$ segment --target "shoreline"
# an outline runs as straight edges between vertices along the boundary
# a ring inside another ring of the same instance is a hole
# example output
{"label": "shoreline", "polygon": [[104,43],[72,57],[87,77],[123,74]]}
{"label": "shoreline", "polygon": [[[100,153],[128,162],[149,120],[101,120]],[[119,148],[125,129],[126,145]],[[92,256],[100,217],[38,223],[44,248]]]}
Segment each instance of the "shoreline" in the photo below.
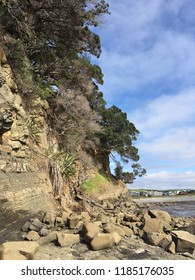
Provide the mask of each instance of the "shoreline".
{"label": "shoreline", "polygon": [[136,198],[132,197],[132,200],[138,204],[147,203],[168,203],[166,202],[170,203],[185,202],[195,202],[195,195],[191,195],[193,196],[177,196],[155,197],[150,197],[140,198]]}

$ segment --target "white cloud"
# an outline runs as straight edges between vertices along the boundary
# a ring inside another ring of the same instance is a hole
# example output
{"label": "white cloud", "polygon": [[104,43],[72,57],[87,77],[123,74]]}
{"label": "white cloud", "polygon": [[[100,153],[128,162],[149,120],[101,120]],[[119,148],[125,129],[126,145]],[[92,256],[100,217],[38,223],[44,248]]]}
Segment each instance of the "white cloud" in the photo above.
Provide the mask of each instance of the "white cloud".
{"label": "white cloud", "polygon": [[103,53],[99,62],[105,75],[105,83],[102,89],[109,104],[115,104],[128,112],[129,120],[133,122],[141,133],[137,145],[141,159],[140,163],[147,169],[148,176],[135,181],[145,185],[150,184],[154,186],[169,186],[175,182],[179,187],[186,183],[193,188],[195,180],[195,156],[195,66],[195,37],[194,33],[195,17],[195,2],[191,0],[174,0],[170,1],[158,0],[139,1],[129,0],[118,1],[108,0],[111,5],[112,14],[108,19],[105,30],[101,30],[102,36]]}
{"label": "white cloud", "polygon": [[[104,50],[102,56],[100,63],[105,74],[105,83],[104,87],[106,91],[107,97],[117,95],[121,92],[126,92],[133,93],[139,88],[143,87],[143,95],[144,93],[144,86],[154,83],[161,83],[161,86],[164,87],[173,82],[176,82],[180,79],[183,85],[188,85],[194,82],[195,78],[195,40],[194,40],[188,36],[182,35],[172,32],[163,33],[162,31],[161,38],[148,50],[142,50],[135,53],[122,53]],[[151,96],[155,92],[150,92]],[[128,49],[128,43],[125,49]]]}
{"label": "white cloud", "polygon": [[[102,30],[101,39],[102,37],[103,51],[102,56],[99,62],[105,74],[105,81],[104,90],[107,100],[113,100],[119,93],[124,92],[134,94],[137,89],[143,88],[149,84],[154,84],[161,83],[162,88],[173,82],[177,83],[179,81],[183,86],[188,86],[195,82],[195,40],[193,32],[184,31],[192,28],[188,21],[187,13],[184,21],[180,16],[185,8],[189,6],[190,1],[182,1],[176,0],[172,1],[167,4],[162,0],[149,0],[146,5],[146,0],[136,1],[127,0],[119,2],[111,0],[111,7],[112,14],[108,19],[106,29]],[[151,96],[155,92],[150,92]],[[176,27],[180,26],[179,31]]]}
{"label": "white cloud", "polygon": [[131,188],[156,188],[160,189],[175,188],[190,188],[195,189],[195,171],[188,171],[177,173],[176,172],[160,171],[162,172],[150,173],[146,176],[135,180],[135,182],[131,185],[128,186]]}
{"label": "white cloud", "polygon": [[[195,87],[193,88],[187,89],[176,94],[171,95],[169,94],[160,96],[152,100],[149,100],[145,107],[140,106],[137,110],[129,113],[129,119],[135,123],[137,127],[144,135],[144,139],[151,138],[160,133],[162,135],[169,135],[173,133],[175,134],[175,131],[172,131],[172,128],[178,128],[185,133],[186,127],[190,128],[191,124],[194,124],[195,110]],[[183,138],[187,138],[187,136]]]}

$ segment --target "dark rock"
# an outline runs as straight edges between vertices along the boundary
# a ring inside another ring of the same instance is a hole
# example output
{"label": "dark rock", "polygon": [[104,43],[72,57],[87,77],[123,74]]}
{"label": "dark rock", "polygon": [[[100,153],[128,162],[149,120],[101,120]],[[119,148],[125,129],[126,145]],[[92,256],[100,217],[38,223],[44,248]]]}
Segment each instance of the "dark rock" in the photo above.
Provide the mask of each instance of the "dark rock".
{"label": "dark rock", "polygon": [[28,232],[30,228],[31,224],[30,222],[26,222],[23,226],[21,230],[24,232]]}

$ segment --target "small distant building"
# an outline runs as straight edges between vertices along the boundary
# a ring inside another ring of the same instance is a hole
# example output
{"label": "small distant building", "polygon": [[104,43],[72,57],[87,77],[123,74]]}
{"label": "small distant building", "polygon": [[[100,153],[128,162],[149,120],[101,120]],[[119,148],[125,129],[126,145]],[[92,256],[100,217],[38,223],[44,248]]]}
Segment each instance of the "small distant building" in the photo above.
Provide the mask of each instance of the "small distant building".
{"label": "small distant building", "polygon": [[140,196],[144,197],[148,197],[149,196],[148,191],[140,191]]}
{"label": "small distant building", "polygon": [[135,197],[139,197],[140,196],[140,192],[136,191],[132,191],[131,194],[131,196]]}
{"label": "small distant building", "polygon": [[162,196],[163,194],[163,192],[162,191],[154,190],[150,190],[148,193],[149,196]]}

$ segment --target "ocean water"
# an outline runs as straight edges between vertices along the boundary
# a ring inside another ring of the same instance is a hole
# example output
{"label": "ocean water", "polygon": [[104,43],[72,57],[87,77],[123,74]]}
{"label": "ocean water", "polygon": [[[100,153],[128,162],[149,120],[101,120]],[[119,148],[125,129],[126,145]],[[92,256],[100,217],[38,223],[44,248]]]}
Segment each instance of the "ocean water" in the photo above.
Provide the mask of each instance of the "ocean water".
{"label": "ocean water", "polygon": [[195,217],[195,201],[187,201],[183,202],[179,201],[181,202],[176,202],[172,204],[172,203],[169,205],[158,206],[160,205],[151,206],[150,209],[158,209],[166,211],[173,217]]}

